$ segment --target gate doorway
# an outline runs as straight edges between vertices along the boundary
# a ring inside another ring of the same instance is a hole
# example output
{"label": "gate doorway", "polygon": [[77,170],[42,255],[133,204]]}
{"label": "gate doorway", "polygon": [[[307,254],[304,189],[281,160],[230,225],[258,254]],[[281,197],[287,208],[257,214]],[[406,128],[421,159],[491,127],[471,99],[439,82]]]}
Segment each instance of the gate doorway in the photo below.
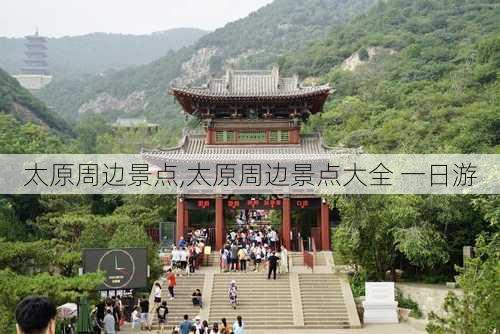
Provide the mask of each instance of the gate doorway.
{"label": "gate doorway", "polygon": [[185,237],[189,239],[195,230],[207,230],[207,236],[206,245],[211,246],[213,250],[215,247],[215,208],[214,201],[206,199],[204,200],[188,200],[187,211],[187,228],[185,232]]}

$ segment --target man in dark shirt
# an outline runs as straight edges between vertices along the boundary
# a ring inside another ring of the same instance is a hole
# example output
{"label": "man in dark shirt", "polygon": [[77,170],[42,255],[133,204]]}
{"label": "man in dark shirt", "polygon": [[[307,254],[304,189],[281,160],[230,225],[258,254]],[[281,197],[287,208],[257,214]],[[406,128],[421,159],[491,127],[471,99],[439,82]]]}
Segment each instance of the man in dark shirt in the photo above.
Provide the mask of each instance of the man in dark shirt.
{"label": "man in dark shirt", "polygon": [[272,278],[271,277],[271,273],[273,273],[273,277],[275,281],[276,280],[276,276],[277,264],[279,260],[279,257],[277,256],[276,255],[274,251],[273,251],[271,255],[268,258],[269,271],[268,272],[268,279]]}
{"label": "man in dark shirt", "polygon": [[159,334],[163,333],[163,331],[167,321],[167,315],[169,312],[166,301],[163,301],[161,305],[157,308],[157,313],[159,324],[160,330]]}
{"label": "man in dark shirt", "polygon": [[235,244],[237,243],[232,243],[230,250],[231,256],[231,270],[237,271],[238,259],[238,246]]}
{"label": "man in dark shirt", "polygon": [[139,303],[141,314],[141,329],[143,330],[146,328],[150,329],[149,322],[149,301],[145,298],[141,299],[140,299]]}

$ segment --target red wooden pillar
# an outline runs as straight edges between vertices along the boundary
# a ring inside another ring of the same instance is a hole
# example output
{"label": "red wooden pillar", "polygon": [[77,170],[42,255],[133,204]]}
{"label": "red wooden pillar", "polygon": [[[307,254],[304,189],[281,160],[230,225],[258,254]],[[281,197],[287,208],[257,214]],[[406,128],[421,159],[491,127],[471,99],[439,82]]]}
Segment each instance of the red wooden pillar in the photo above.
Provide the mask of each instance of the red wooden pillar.
{"label": "red wooden pillar", "polygon": [[185,206],[184,204],[184,232],[185,234],[189,232],[190,231],[189,222],[189,211],[186,204]]}
{"label": "red wooden pillar", "polygon": [[282,207],[282,225],[283,243],[284,247],[288,250],[291,250],[290,234],[291,230],[291,209],[290,198],[283,198]]}
{"label": "red wooden pillar", "polygon": [[329,207],[327,202],[323,200],[322,199],[321,208],[321,227],[320,225],[321,231],[321,249],[324,250],[330,250],[331,245],[330,244],[330,234],[329,213]]}
{"label": "red wooden pillar", "polygon": [[217,198],[216,196],[215,215],[215,246],[216,250],[220,250],[223,247],[224,243],[225,236],[224,217],[223,197],[219,196]]}
{"label": "red wooden pillar", "polygon": [[176,242],[178,242],[179,241],[181,236],[183,237],[185,233],[185,225],[186,215],[185,211],[186,211],[185,199],[181,197],[177,197],[176,218]]}

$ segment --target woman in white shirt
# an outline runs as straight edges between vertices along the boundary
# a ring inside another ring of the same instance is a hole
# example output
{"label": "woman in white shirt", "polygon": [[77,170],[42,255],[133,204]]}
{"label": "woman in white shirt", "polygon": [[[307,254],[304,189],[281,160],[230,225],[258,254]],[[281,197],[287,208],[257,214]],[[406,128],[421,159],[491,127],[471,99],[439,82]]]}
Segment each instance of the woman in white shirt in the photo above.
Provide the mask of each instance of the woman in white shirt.
{"label": "woman in white shirt", "polygon": [[135,307],[134,310],[131,315],[132,325],[132,329],[140,328],[140,319],[141,321],[139,310],[138,312],[138,307]]}
{"label": "woman in white shirt", "polygon": [[172,266],[175,270],[175,268],[179,268],[180,264],[180,250],[179,250],[174,247],[174,249],[172,251]]}
{"label": "woman in white shirt", "polygon": [[179,249],[181,269],[184,270],[186,270],[187,266],[188,256],[188,251],[187,253],[186,249],[182,248],[180,251]]}
{"label": "woman in white shirt", "polygon": [[255,262],[256,271],[259,272],[261,271],[262,261],[262,252],[261,245],[260,247],[259,245],[254,248]]}
{"label": "woman in white shirt", "polygon": [[160,304],[161,302],[161,294],[162,290],[161,285],[157,282],[156,281],[154,288],[154,303],[156,304]]}

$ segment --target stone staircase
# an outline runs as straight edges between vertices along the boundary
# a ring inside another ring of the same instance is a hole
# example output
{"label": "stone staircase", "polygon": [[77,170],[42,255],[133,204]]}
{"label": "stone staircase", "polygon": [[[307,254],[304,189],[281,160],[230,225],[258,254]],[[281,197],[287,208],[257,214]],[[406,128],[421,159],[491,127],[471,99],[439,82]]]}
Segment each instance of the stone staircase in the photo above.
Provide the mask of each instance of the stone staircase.
{"label": "stone staircase", "polygon": [[[245,273],[235,272],[221,273],[218,268],[218,253],[213,253],[207,258],[212,268],[203,268],[190,277],[177,277],[176,298],[170,302],[166,282],[162,282],[163,289],[162,296],[167,301],[170,313],[167,319],[167,328],[179,324],[184,314],[188,314],[191,320],[198,314],[212,324],[226,318],[229,323],[233,323],[238,315],[242,316],[247,328],[259,330],[281,329],[322,330],[360,328],[360,324],[349,283],[333,272],[328,256],[319,251],[313,274],[309,268],[303,267],[302,254],[290,252],[289,262],[297,262],[290,273],[278,275],[277,280],[267,280],[267,270],[260,273],[250,272]],[[236,310],[232,309],[228,301],[228,285],[232,279],[236,280],[239,290],[238,298],[239,304]],[[197,288],[201,289],[205,305],[202,310],[191,305],[191,292]],[[156,329],[157,317],[152,306],[150,316]]]}
{"label": "stone staircase", "polygon": [[[193,291],[198,288],[203,293],[205,275],[197,273],[189,276],[177,276],[177,284],[175,290],[174,290],[176,298],[174,300],[170,300],[170,296],[167,287],[167,283],[164,281],[161,282],[162,288],[162,300],[166,300],[169,311],[167,318],[166,328],[170,328],[175,325],[178,325],[183,319],[184,314],[188,314],[191,320],[200,313],[200,308],[192,306],[191,296]],[[156,328],[158,325],[157,313],[152,302],[150,302],[150,316],[152,327]]]}
{"label": "stone staircase", "polygon": [[[241,315],[247,328],[256,329],[283,328],[292,328],[294,325],[292,305],[292,300],[289,276],[288,274],[281,275],[275,280],[267,280],[267,275],[263,272],[261,273],[223,273],[214,275],[213,286],[211,297],[211,303],[209,313],[209,323],[218,322],[224,317],[231,323],[236,319],[237,315]],[[238,300],[239,304],[236,310],[232,309],[228,301],[228,292],[229,284],[233,279],[237,282],[238,290]]]}
{"label": "stone staircase", "polygon": [[328,329],[347,328],[351,328],[350,321],[339,277],[333,274],[299,274],[299,282],[302,305],[304,324],[306,328]]}
{"label": "stone staircase", "polygon": [[220,258],[219,252],[214,252],[209,255],[206,255],[206,259],[203,263],[204,266],[213,267],[219,267],[219,256]]}
{"label": "stone staircase", "polygon": [[[303,266],[303,254],[300,252],[289,252],[289,257],[293,266]],[[321,252],[317,252],[316,254],[315,261],[315,266],[323,266],[327,265],[327,262],[325,256]]]}

